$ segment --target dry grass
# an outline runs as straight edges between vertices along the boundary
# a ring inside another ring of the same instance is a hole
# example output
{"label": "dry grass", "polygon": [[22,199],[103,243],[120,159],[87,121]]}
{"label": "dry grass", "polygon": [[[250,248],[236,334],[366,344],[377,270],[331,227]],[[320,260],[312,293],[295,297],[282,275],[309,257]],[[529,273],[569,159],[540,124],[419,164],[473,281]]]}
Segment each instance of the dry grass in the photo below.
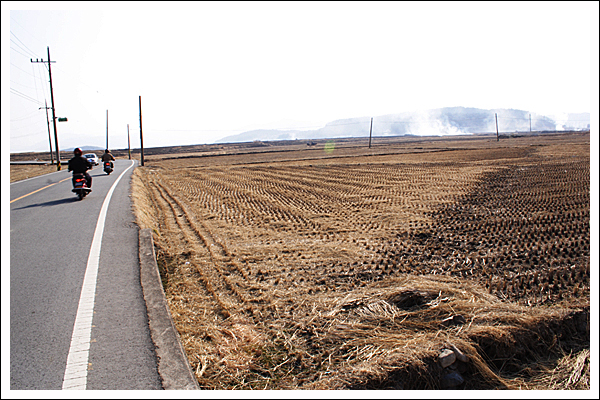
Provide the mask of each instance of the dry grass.
{"label": "dry grass", "polygon": [[37,176],[43,175],[48,173],[55,172],[57,169],[56,165],[10,165],[10,182],[13,182],[30,178]]}
{"label": "dry grass", "polygon": [[[286,148],[196,154],[149,157],[146,167],[136,169],[132,181],[134,206],[139,226],[153,230],[159,265],[170,309],[201,387],[213,389],[439,389],[443,371],[436,361],[440,350],[453,344],[470,359],[461,368],[464,389],[533,388],[565,389],[589,387],[589,302],[590,290],[589,203],[589,134],[502,140],[468,140],[390,143],[370,150],[346,142],[332,153],[290,145]],[[450,326],[443,321],[459,314],[466,323]]]}

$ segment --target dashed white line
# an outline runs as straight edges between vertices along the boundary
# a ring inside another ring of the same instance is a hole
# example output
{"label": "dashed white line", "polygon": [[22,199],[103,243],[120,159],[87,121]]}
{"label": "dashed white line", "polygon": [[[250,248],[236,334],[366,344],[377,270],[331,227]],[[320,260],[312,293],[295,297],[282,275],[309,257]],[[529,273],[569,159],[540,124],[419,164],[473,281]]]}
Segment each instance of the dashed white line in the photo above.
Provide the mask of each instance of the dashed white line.
{"label": "dashed white line", "polygon": [[123,172],[112,185],[103,202],[94,234],[90,250],[77,313],[74,325],[70,347],[67,359],[67,363],[63,379],[62,390],[66,389],[85,390],[87,383],[88,364],[95,295],[98,269],[101,245],[107,211],[114,190],[124,174],[134,165],[134,161],[131,161],[131,165]]}

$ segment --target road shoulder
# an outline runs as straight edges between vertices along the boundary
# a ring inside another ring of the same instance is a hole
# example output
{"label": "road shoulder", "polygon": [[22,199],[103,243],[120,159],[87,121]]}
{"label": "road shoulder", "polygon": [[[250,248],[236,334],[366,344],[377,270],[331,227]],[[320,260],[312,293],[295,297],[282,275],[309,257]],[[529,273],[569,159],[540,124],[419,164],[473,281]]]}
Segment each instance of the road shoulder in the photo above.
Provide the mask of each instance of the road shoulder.
{"label": "road shoulder", "polygon": [[158,360],[158,371],[162,379],[164,389],[183,390],[190,390],[199,389],[197,381],[187,358],[168,308],[157,265],[151,231],[150,229],[141,229],[139,235],[140,277],[147,309],[150,330],[152,339],[156,347],[156,353]]}

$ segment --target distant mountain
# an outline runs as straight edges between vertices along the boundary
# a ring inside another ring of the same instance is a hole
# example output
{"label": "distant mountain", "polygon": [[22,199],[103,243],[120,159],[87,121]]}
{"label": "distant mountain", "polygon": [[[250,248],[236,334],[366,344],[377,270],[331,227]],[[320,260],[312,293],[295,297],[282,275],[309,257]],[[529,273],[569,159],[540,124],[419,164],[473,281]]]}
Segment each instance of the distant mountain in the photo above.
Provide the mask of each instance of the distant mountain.
{"label": "distant mountain", "polygon": [[226,143],[249,142],[257,140],[263,141],[282,140],[293,140],[297,138],[297,135],[301,135],[309,131],[289,130],[282,130],[265,129],[261,130],[253,130],[234,135],[228,136],[216,142],[217,143]]}
{"label": "distant mountain", "polygon": [[[83,152],[88,151],[106,150],[104,149],[106,148],[95,146],[81,146],[79,147]],[[72,148],[62,149],[59,150],[63,151],[68,151],[72,152],[75,148],[76,147],[70,147]]]}
{"label": "distant mountain", "polygon": [[[377,116],[373,117],[372,136],[402,136],[406,135],[429,136],[437,136],[496,132],[496,113],[498,117],[498,130],[503,133],[512,132],[528,132],[531,126],[531,131],[567,130],[572,129],[576,130],[589,129],[590,119],[590,113],[565,114],[566,118],[562,117],[557,119],[523,110],[509,109],[484,109],[460,107],[448,107],[418,112],[409,112]],[[333,121],[316,130],[252,130],[220,139],[216,143],[248,142],[258,140],[264,141],[281,140],[333,138],[350,137],[365,137],[369,135],[371,121],[371,117],[360,117]]]}

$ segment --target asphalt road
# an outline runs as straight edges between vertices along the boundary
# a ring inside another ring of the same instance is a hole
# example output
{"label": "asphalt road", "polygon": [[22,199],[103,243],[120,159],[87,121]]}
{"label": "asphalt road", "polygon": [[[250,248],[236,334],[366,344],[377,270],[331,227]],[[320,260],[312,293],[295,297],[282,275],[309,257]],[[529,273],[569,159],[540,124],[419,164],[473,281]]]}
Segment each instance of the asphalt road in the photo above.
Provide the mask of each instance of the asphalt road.
{"label": "asphalt road", "polygon": [[[99,255],[96,259],[95,291],[91,290],[93,314],[87,349],[84,353],[87,359],[83,382],[85,389],[162,389],[154,347],[150,335],[145,303],[140,282],[138,243],[138,227],[134,222],[129,195],[132,160],[116,160],[113,174],[107,176],[99,165],[90,171],[93,181],[91,194],[80,202],[72,191],[71,175],[66,169],[53,173],[11,184],[10,193],[10,389],[62,389],[66,374],[67,358],[75,353],[73,343],[81,333],[74,334],[75,319],[81,313],[80,300],[83,296],[84,278],[90,267],[92,243],[100,243]],[[104,201],[112,186],[124,171],[126,171],[114,189],[104,219],[100,218]],[[101,235],[97,234],[100,219],[104,221],[104,228]]]}

